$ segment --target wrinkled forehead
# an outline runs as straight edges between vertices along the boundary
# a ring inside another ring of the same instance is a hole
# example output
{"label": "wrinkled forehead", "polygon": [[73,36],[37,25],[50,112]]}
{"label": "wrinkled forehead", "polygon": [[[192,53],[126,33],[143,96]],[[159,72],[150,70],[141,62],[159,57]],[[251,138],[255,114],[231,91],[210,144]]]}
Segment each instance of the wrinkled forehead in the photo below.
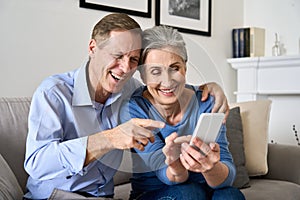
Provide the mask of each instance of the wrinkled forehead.
{"label": "wrinkled forehead", "polygon": [[[154,63],[170,63],[178,61],[181,62],[186,63],[186,62],[183,57],[179,48],[173,46],[169,46],[169,45],[164,47],[155,49],[156,48],[150,49],[148,49],[148,51],[146,55],[145,56],[144,64],[151,63],[151,62]],[[167,58],[169,59],[166,59]]]}
{"label": "wrinkled forehead", "polygon": [[100,46],[105,46],[109,48],[114,51],[119,51],[124,53],[138,50],[139,51],[141,50],[142,42],[141,36],[139,32],[132,30],[128,30],[124,31],[111,31],[110,36],[109,38],[100,44]]}

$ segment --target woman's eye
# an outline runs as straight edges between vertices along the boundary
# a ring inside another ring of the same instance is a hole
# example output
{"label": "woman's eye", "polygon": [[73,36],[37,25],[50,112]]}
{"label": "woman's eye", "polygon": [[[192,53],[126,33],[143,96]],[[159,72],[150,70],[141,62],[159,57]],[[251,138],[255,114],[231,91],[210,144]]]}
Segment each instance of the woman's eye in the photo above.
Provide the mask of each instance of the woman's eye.
{"label": "woman's eye", "polygon": [[151,74],[153,75],[157,75],[161,74],[161,70],[156,69],[152,69],[154,70],[151,70]]}

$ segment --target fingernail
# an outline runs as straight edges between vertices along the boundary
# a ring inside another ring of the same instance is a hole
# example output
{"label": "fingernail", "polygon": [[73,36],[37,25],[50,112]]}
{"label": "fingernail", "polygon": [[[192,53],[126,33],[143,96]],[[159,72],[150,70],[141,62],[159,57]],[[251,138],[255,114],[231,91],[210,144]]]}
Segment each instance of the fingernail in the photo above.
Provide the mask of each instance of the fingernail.
{"label": "fingernail", "polygon": [[160,122],[160,127],[163,128],[165,127],[165,123],[164,122]]}
{"label": "fingernail", "polygon": [[186,143],[182,143],[182,145],[181,145],[183,149],[187,149],[189,145]]}

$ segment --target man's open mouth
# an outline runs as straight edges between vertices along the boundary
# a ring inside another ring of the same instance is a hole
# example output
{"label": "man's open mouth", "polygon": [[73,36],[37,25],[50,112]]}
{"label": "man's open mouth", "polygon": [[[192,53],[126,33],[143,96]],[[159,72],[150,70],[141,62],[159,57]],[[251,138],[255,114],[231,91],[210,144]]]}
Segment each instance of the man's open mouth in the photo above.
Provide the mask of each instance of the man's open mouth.
{"label": "man's open mouth", "polygon": [[111,71],[109,72],[114,79],[118,81],[122,80],[125,78],[116,74]]}

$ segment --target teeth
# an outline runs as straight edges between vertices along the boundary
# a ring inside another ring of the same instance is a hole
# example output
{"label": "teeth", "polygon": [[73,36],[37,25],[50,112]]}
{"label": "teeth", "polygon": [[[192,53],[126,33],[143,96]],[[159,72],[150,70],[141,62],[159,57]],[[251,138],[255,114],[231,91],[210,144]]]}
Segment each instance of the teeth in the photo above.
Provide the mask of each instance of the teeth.
{"label": "teeth", "polygon": [[175,88],[171,88],[173,89],[159,89],[164,93],[171,93],[175,91]]}
{"label": "teeth", "polygon": [[125,77],[118,76],[120,75],[115,74],[112,72],[110,72],[114,79],[121,80],[125,79],[123,78]]}

